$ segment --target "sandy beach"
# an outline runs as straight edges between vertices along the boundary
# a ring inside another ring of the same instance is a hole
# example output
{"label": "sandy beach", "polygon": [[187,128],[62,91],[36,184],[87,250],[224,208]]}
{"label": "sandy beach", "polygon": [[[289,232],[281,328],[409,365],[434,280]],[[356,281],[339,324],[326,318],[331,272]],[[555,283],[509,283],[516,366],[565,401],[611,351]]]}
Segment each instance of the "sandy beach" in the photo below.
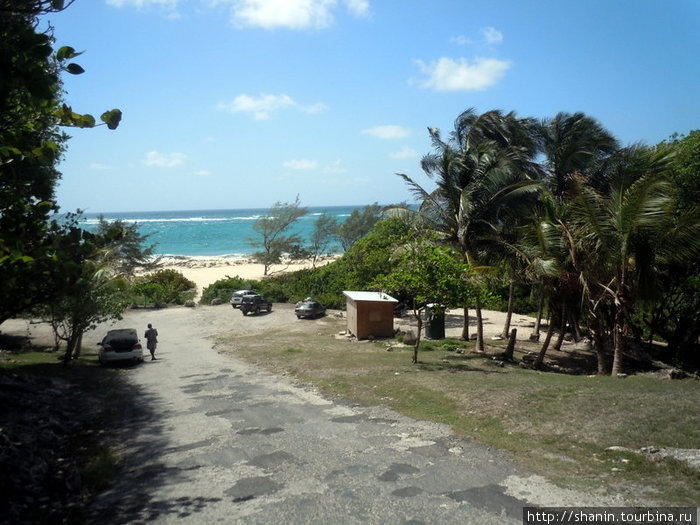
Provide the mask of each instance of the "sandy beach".
{"label": "sandy beach", "polygon": [[[259,280],[264,278],[264,265],[254,262],[250,259],[233,257],[183,257],[167,257],[161,260],[161,269],[170,269],[180,272],[188,279],[197,284],[197,297],[201,296],[203,290],[211,284],[219,280],[231,277],[239,277],[243,279]],[[312,260],[300,262],[285,262],[278,265],[273,265],[269,270],[268,275],[276,275],[280,273],[289,272],[312,267]],[[316,267],[322,266],[336,260],[339,256],[328,256],[316,261]]]}

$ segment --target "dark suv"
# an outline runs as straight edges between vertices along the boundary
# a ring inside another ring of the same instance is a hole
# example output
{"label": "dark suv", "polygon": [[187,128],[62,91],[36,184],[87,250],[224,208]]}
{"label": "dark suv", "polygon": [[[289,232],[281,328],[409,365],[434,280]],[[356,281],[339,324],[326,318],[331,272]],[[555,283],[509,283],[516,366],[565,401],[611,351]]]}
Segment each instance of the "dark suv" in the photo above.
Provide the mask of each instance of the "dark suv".
{"label": "dark suv", "polygon": [[272,303],[268,301],[260,295],[247,295],[243,297],[240,306],[241,312],[245,315],[252,312],[257,314],[262,310],[271,311]]}

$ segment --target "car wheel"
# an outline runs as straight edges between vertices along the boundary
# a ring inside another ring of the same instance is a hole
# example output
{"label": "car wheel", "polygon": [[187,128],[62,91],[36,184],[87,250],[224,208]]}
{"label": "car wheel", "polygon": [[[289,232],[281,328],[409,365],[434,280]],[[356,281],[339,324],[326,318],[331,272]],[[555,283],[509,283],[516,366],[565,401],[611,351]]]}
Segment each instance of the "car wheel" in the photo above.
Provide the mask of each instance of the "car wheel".
{"label": "car wheel", "polygon": [[248,311],[245,309],[241,309],[242,314],[245,316],[247,315]]}
{"label": "car wheel", "polygon": [[268,305],[267,307],[267,311],[268,313],[271,312],[271,305]]}

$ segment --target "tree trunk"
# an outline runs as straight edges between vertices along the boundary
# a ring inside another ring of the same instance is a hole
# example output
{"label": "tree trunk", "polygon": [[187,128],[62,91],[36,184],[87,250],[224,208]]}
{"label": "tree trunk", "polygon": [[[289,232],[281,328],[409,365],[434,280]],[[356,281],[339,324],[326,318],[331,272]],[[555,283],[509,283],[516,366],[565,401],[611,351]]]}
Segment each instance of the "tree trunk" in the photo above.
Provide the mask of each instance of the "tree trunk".
{"label": "tree trunk", "polygon": [[79,358],[81,354],[82,348],[82,343],[83,333],[81,329],[77,338],[77,339],[75,347],[73,351],[73,358],[74,360]]}
{"label": "tree trunk", "polygon": [[544,287],[543,284],[540,288],[538,301],[537,314],[535,323],[534,332],[530,336],[530,341],[539,341],[540,337],[540,329],[544,303]]}
{"label": "tree trunk", "polygon": [[511,268],[509,283],[509,295],[507,313],[503,330],[501,334],[502,338],[505,339],[507,338],[509,333],[513,310],[514,294],[514,288],[515,280],[513,275],[513,271]]}
{"label": "tree trunk", "polygon": [[513,360],[514,349],[516,341],[517,333],[517,329],[513,328],[511,331],[509,341],[506,350],[504,354],[504,358],[509,361]]}
{"label": "tree trunk", "polygon": [[594,346],[596,350],[597,362],[597,375],[608,375],[608,372],[606,360],[606,352],[599,321],[594,312],[590,311],[588,317],[588,322]]}
{"label": "tree trunk", "polygon": [[565,336],[565,332],[567,324],[567,311],[566,304],[562,305],[561,320],[561,325],[559,334],[554,346],[554,350],[560,351]]}
{"label": "tree trunk", "polygon": [[575,342],[577,343],[583,339],[583,335],[581,329],[577,316],[574,311],[575,310],[570,310],[569,315],[569,322]]}
{"label": "tree trunk", "polygon": [[71,331],[67,339],[67,346],[66,351],[64,355],[64,365],[68,365],[72,358],[74,350],[78,342],[78,339],[81,333],[76,326],[72,326]]}
{"label": "tree trunk", "polygon": [[462,331],[461,340],[468,341],[469,341],[469,318],[468,314],[469,310],[467,305],[465,305],[464,308],[463,326]]}
{"label": "tree trunk", "polygon": [[621,305],[617,305],[616,310],[614,324],[614,355],[612,369],[612,375],[616,376],[622,372],[624,348],[624,336],[623,332],[624,324],[624,314]]}
{"label": "tree trunk", "polygon": [[481,301],[477,300],[475,309],[476,313],[476,328],[477,332],[476,351],[479,353],[485,353],[484,341],[483,330],[483,323],[481,305]]}
{"label": "tree trunk", "polygon": [[548,328],[547,334],[539,353],[536,359],[533,364],[533,368],[537,370],[541,368],[546,352],[548,348],[553,335],[553,331],[554,323],[550,321]]}
{"label": "tree trunk", "polygon": [[422,319],[422,313],[420,310],[416,311],[414,309],[414,314],[417,320],[417,329],[416,340],[414,346],[414,350],[412,358],[412,364],[418,364],[418,351],[421,339],[422,329],[423,324]]}

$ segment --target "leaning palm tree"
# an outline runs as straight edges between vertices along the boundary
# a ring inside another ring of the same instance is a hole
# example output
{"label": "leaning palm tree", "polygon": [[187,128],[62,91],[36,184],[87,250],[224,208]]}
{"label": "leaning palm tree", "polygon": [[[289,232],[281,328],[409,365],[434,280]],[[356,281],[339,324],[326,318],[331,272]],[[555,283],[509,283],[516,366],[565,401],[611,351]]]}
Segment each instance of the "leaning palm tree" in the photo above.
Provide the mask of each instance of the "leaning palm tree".
{"label": "leaning palm tree", "polygon": [[[399,174],[408,184],[421,202],[418,212],[413,217],[414,223],[436,232],[446,242],[458,247],[466,260],[474,269],[485,266],[489,249],[499,242],[498,233],[505,220],[504,211],[507,206],[513,206],[523,194],[531,194],[535,191],[529,174],[537,172],[537,166],[533,159],[536,152],[535,141],[530,139],[533,122],[527,119],[519,120],[511,113],[504,115],[498,110],[479,115],[471,108],[461,114],[455,122],[455,129],[448,140],[442,140],[438,129],[429,129],[435,152],[423,158],[422,165],[424,170],[435,182],[436,188],[429,193],[407,175]],[[484,351],[483,330],[480,300],[476,300],[477,350]]]}
{"label": "leaning palm tree", "polygon": [[614,312],[612,326],[614,353],[612,375],[621,374],[625,347],[625,334],[629,331],[632,310],[636,300],[649,289],[655,273],[654,266],[659,259],[696,257],[700,252],[699,226],[697,222],[686,226],[685,230],[674,229],[670,205],[671,201],[670,186],[663,178],[668,166],[668,156],[645,148],[630,147],[619,154],[609,179],[610,192],[606,194],[597,190],[580,176],[572,177],[574,196],[571,221],[565,227],[574,266],[580,274],[588,307],[594,316],[598,315],[606,304]]}
{"label": "leaning palm tree", "polygon": [[560,112],[553,118],[542,121],[538,129],[542,150],[545,155],[546,179],[550,193],[558,198],[565,198],[572,190],[571,177],[575,174],[581,174],[586,181],[594,182],[593,187],[600,190],[601,173],[606,162],[620,147],[614,136],[594,119],[580,112],[572,114]]}

